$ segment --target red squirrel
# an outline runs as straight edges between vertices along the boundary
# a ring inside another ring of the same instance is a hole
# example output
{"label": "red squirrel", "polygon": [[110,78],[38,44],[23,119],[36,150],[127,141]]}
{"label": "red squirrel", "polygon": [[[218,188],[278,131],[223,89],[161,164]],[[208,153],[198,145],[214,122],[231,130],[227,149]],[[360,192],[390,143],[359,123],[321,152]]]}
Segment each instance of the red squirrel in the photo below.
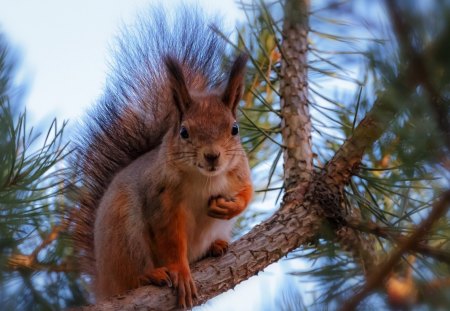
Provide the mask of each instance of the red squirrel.
{"label": "red squirrel", "polygon": [[198,292],[190,271],[189,264],[207,255],[220,256],[226,252],[235,218],[249,205],[253,192],[248,160],[240,141],[237,119],[237,108],[244,89],[244,75],[247,56],[242,54],[227,66],[225,44],[217,33],[218,25],[213,26],[198,11],[184,9],[170,22],[163,11],[155,10],[133,30],[119,41],[116,59],[103,96],[86,119],[83,132],[79,135],[73,159],[82,187],[79,205],[75,218],[74,241],[84,271],[92,276],[95,299],[103,299],[146,284],[167,285],[177,289],[177,302],[180,307],[191,307]]}

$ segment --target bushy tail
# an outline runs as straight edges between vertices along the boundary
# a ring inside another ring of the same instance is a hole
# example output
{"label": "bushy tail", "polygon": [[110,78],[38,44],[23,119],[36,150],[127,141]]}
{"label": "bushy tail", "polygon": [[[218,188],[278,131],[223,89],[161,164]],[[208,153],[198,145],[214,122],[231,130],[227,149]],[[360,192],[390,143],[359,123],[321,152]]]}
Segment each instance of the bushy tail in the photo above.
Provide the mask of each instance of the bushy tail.
{"label": "bushy tail", "polygon": [[116,51],[111,73],[108,77],[104,94],[87,116],[80,132],[74,140],[76,146],[71,161],[81,185],[80,200],[78,209],[73,217],[74,229],[73,237],[77,254],[80,258],[82,271],[91,274],[95,274],[93,235],[96,210],[103,195],[115,174],[143,154],[159,145],[164,135],[173,121],[174,109],[166,82],[166,73],[163,60],[165,55],[170,55],[178,60],[182,65],[188,86],[204,90],[223,83],[223,65],[225,50],[225,42],[212,30],[212,26],[219,29],[216,22],[206,19],[199,10],[183,8],[173,15],[169,17],[163,9],[152,9],[141,17],[135,26],[122,32],[121,38],[117,42]]}

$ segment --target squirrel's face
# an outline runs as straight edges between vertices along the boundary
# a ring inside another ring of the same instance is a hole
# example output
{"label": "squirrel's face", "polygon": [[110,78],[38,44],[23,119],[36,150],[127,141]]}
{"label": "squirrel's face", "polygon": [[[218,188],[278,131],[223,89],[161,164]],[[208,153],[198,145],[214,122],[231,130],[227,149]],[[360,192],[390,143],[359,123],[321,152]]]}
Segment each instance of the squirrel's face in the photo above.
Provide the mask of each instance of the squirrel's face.
{"label": "squirrel's face", "polygon": [[176,164],[178,168],[189,171],[194,170],[206,176],[215,176],[225,172],[234,167],[239,157],[245,157],[245,153],[240,142],[239,131],[239,127],[231,110],[221,102],[221,98],[217,96],[206,96],[208,97],[198,98],[192,97],[192,102],[189,110],[186,111],[179,125],[172,134],[172,142],[171,146],[170,159],[172,163]]}
{"label": "squirrel's face", "polygon": [[244,74],[247,55],[239,55],[231,67],[227,82],[221,90],[204,94],[192,93],[189,89],[183,70],[183,66],[175,59],[169,56],[165,58],[168,82],[172,93],[172,98],[179,114],[179,126],[173,130],[169,146],[169,162],[182,170],[195,170],[205,176],[215,176],[223,173],[233,168],[240,157],[247,157],[241,146],[239,136],[239,129],[236,119],[236,110],[244,89]]}

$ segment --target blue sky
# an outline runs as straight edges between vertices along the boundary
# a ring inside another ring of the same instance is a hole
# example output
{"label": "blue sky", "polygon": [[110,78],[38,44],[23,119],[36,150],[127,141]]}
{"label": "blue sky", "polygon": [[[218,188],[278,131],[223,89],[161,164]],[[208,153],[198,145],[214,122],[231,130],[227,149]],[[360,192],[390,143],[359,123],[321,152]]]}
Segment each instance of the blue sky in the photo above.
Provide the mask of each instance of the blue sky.
{"label": "blue sky", "polygon": [[[135,19],[136,15],[150,4],[159,5],[163,1],[139,0],[98,0],[94,1],[82,0],[41,0],[37,1],[25,0],[0,0],[0,31],[6,34],[13,49],[18,52],[20,63],[19,80],[25,82],[27,92],[25,103],[33,124],[41,123],[54,118],[75,120],[81,116],[88,106],[92,105],[101,93],[108,69],[108,59],[115,36],[122,25],[132,23]],[[212,1],[202,0],[197,3],[208,12],[218,12],[223,15],[230,26],[239,15],[239,12],[233,0]],[[164,3],[170,8],[180,1],[165,1]],[[183,1],[188,4],[195,1]]]}

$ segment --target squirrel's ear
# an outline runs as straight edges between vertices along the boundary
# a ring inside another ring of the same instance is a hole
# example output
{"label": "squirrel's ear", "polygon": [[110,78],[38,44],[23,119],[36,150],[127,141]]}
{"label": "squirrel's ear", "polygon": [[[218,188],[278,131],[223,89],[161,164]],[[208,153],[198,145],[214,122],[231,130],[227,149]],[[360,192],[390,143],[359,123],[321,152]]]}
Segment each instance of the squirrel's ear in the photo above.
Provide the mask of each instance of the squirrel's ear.
{"label": "squirrel's ear", "polygon": [[239,102],[242,96],[244,89],[244,80],[245,68],[248,58],[248,54],[240,54],[234,62],[231,69],[227,85],[224,93],[222,97],[223,102],[231,109],[234,115],[236,115],[236,110]]}
{"label": "squirrel's ear", "polygon": [[166,56],[164,59],[165,65],[166,65],[169,82],[173,97],[174,102],[176,105],[181,115],[183,115],[188,108],[191,102],[191,99],[189,93],[183,73],[181,66],[178,61],[174,58],[170,56]]}

